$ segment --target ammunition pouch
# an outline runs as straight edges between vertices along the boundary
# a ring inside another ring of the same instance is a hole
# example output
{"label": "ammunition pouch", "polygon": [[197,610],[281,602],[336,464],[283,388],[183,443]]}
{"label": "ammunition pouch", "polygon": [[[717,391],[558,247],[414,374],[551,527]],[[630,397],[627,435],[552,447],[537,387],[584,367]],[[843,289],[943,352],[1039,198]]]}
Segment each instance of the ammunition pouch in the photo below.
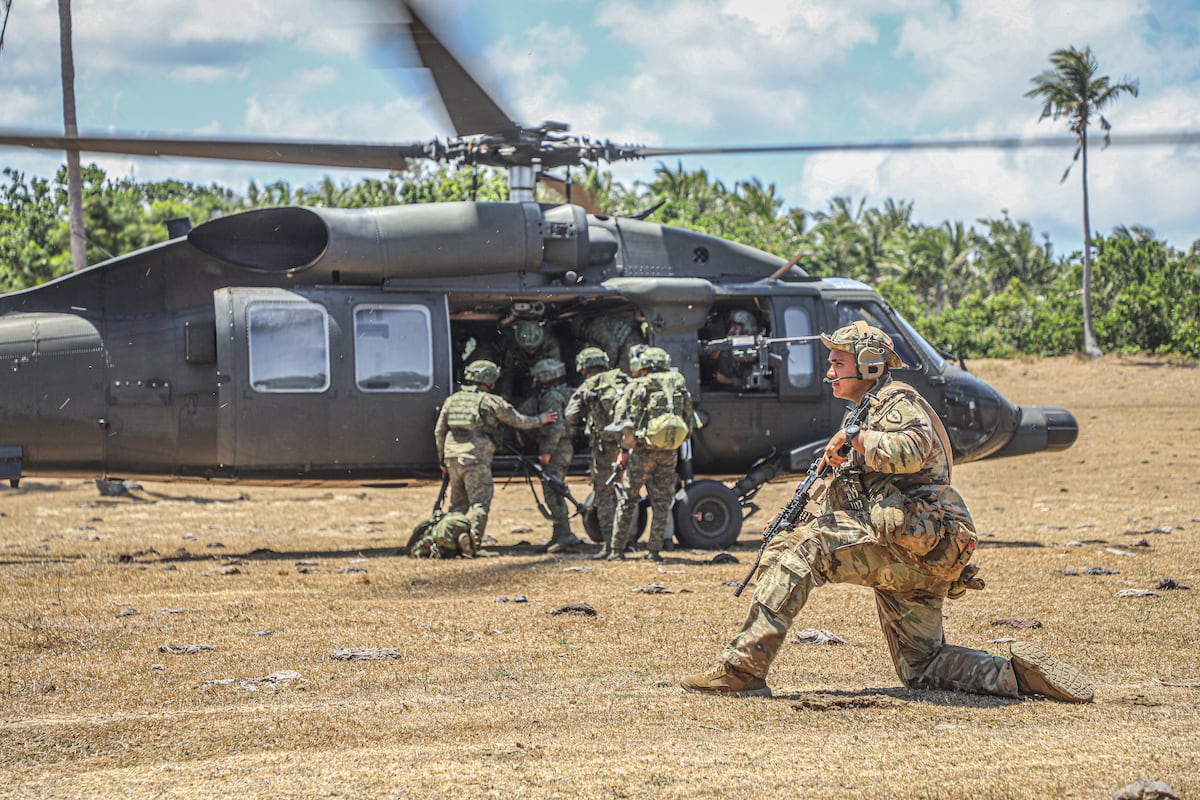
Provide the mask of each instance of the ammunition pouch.
{"label": "ammunition pouch", "polygon": [[870,500],[863,485],[861,470],[857,469],[838,470],[828,485],[826,496],[826,503],[831,510],[864,513],[869,512]]}

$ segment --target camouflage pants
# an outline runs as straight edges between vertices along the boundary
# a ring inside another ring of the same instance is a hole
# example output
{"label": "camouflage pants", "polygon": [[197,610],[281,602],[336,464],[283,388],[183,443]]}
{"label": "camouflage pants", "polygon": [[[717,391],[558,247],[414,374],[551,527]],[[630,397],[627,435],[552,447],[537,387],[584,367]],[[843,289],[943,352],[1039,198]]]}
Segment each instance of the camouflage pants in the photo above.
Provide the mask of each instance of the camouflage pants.
{"label": "camouflage pants", "polygon": [[[569,520],[570,512],[566,498],[552,489],[547,488],[544,494],[545,504],[551,516],[552,528],[552,541],[572,537]],[[569,442],[563,442],[551,454],[550,463],[542,467],[547,475],[561,479],[565,477],[573,456],[573,450]]]}
{"label": "camouflage pants", "polygon": [[607,538],[611,537],[618,502],[616,481],[611,485],[605,485],[611,473],[619,450],[615,443],[602,441],[591,448],[591,459],[590,474],[593,492],[593,503],[596,510],[599,529]]}
{"label": "camouflage pants", "polygon": [[877,541],[866,514],[842,511],[823,515],[806,525],[776,537],[767,548],[746,623],[721,655],[724,661],[764,679],[794,619],[806,603],[810,590],[828,582],[857,584],[874,588],[879,619],[898,676],[908,688],[944,689],[1010,697],[1019,697],[1014,673],[1008,659],[977,650],[945,644],[942,607],[950,583],[900,559],[894,551]]}
{"label": "camouflage pants", "polygon": [[449,480],[449,510],[453,512],[463,512],[470,518],[472,529],[476,542],[482,542],[486,529],[494,488],[490,462],[480,462],[462,463],[461,459],[449,458],[446,463]]}
{"label": "camouflage pants", "polygon": [[615,515],[612,540],[612,550],[622,552],[629,541],[631,528],[634,523],[641,488],[645,486],[650,503],[652,515],[648,541],[648,549],[655,552],[662,550],[679,476],[676,471],[677,451],[664,451],[639,448],[632,451],[628,464],[621,477],[617,493],[618,500]]}

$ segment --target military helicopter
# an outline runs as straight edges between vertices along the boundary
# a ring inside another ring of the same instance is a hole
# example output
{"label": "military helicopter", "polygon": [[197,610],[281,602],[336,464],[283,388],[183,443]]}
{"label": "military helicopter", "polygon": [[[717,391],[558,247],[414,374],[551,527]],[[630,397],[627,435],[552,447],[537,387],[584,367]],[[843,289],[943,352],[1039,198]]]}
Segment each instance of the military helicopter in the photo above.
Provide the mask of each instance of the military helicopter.
{"label": "military helicopter", "polygon": [[[760,486],[780,475],[805,471],[845,411],[822,381],[825,352],[814,336],[861,318],[891,334],[907,367],[901,374],[927,397],[947,425],[957,462],[1069,448],[1078,437],[1077,421],[1065,408],[1013,404],[994,388],[948,360],[868,285],[845,278],[814,278],[799,264],[732,241],[567,203],[535,203],[533,186],[552,169],[590,163],[715,150],[626,146],[575,135],[558,122],[528,128],[510,120],[414,10],[408,6],[411,36],[447,107],[456,137],[406,145],[60,136],[0,130],[0,145],[89,151],[395,169],[414,158],[508,169],[510,201],[442,203],[354,210],[294,206],[253,210],[174,231],[167,241],[0,299],[0,475],[15,484],[26,474],[291,481],[365,481],[437,475],[432,423],[474,349],[500,343],[517,320],[529,320],[561,342],[569,366],[594,320],[622,319],[668,353],[689,384],[704,424],[684,447],[673,535],[686,546],[712,548],[734,543]],[[713,364],[722,356],[740,366],[736,385],[717,380]],[[730,337],[726,321],[740,311],[757,329]],[[722,152],[808,151],[838,146],[796,145],[789,148],[720,148]],[[694,476],[743,476],[730,482]],[[892,142],[878,148],[931,145]],[[502,455],[497,471],[516,464]]]}

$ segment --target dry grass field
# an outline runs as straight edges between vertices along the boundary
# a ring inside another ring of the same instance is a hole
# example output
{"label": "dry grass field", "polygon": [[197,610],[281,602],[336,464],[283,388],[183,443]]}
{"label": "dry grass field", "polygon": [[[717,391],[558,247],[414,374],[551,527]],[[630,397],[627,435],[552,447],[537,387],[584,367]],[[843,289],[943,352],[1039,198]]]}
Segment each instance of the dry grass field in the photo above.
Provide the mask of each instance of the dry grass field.
{"label": "dry grass field", "polygon": [[[1167,782],[1183,797],[1200,797],[1200,371],[1152,360],[1109,358],[977,362],[969,366],[1016,402],[1064,405],[1074,411],[1082,428],[1077,446],[1064,452],[964,465],[955,473],[984,537],[977,558],[989,588],[946,606],[950,642],[1006,653],[1005,638],[1027,638],[1082,667],[1096,684],[1096,703],[1084,706],[903,689],[893,672],[868,590],[829,585],[816,592],[796,627],[829,630],[847,641],[835,646],[788,643],[770,675],[775,698],[733,699],[685,694],[675,680],[710,663],[741,621],[747,603],[727,586],[747,570],[763,520],[752,519],[734,552],[741,564],[711,564],[712,553],[673,551],[665,562],[594,563],[586,554],[547,557],[534,549],[550,535],[522,482],[498,488],[486,557],[444,562],[416,561],[395,554],[435,498],[436,486],[301,488],[146,482],[133,498],[102,498],[90,481],[29,478],[0,495],[0,797],[244,798],[695,798],[728,797],[1104,798],[1142,776]],[[790,498],[793,480],[765,487],[758,500],[772,511]],[[338,660],[333,654],[347,648],[375,648],[383,660]],[[567,603],[588,603],[597,616],[548,613]],[[1023,630],[995,623],[1007,619],[1037,620],[1042,626]],[[1156,596],[1116,597],[1127,589],[1154,590]],[[1155,589],[1167,577],[1192,589]]]}

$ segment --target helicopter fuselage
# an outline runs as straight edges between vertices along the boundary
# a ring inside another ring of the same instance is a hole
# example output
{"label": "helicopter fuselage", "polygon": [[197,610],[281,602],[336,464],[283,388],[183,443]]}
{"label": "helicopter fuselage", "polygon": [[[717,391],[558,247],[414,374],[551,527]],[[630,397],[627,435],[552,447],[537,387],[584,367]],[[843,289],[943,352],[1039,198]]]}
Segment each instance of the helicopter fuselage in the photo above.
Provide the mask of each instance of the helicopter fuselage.
{"label": "helicopter fuselage", "polygon": [[[730,241],[642,221],[589,215],[577,206],[511,202],[429,204],[354,211],[313,208],[264,209],[216,219],[177,238],[37,287],[0,297],[0,451],[10,478],[38,474],[286,480],[375,480],[437,473],[432,429],[440,404],[456,387],[470,347],[503,343],[504,331],[518,316],[535,316],[560,342],[569,371],[583,342],[578,332],[587,320],[614,315],[639,326],[687,379],[705,424],[692,439],[692,467],[697,473],[738,474],[772,454],[787,472],[806,469],[813,446],[833,432],[845,408],[823,383],[825,349],[817,342],[771,346],[771,339],[810,336],[862,317],[892,333],[909,368],[896,374],[926,395],[947,425],[958,461],[1071,446],[1078,429],[1063,409],[1014,405],[986,383],[945,361],[869,287],[851,280],[813,278],[775,256]],[[713,383],[704,343],[725,336],[726,315],[739,308],[755,315],[774,356],[749,365],[750,382],[738,389]]]}

